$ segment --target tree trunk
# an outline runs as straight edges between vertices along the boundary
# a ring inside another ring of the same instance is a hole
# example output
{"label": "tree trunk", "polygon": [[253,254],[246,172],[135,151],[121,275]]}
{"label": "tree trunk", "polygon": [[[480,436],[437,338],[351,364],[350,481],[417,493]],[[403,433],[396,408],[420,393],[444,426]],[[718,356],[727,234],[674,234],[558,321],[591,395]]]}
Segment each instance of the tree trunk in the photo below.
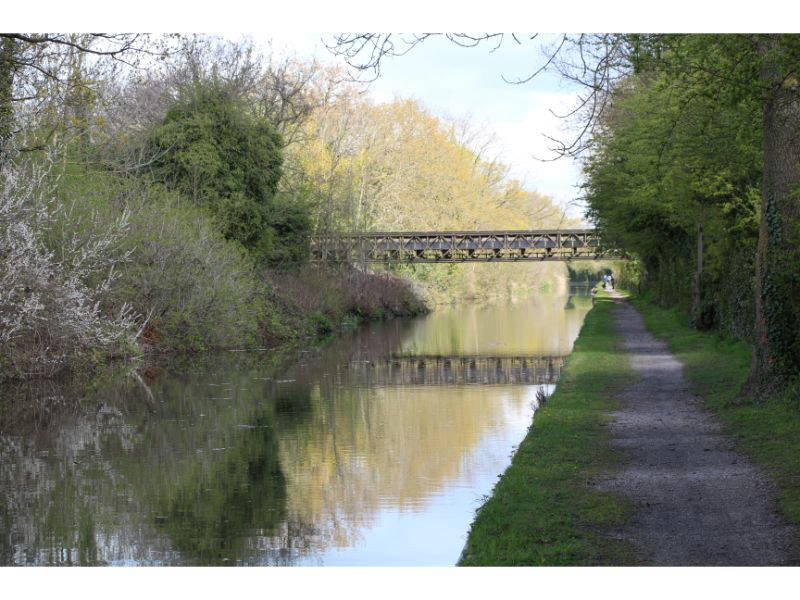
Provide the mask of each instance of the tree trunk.
{"label": "tree trunk", "polygon": [[696,325],[703,327],[701,312],[702,308],[702,297],[701,282],[703,267],[703,240],[702,225],[698,222],[696,230],[696,258],[692,302],[692,314]]}
{"label": "tree trunk", "polygon": [[14,73],[13,68],[14,40],[10,38],[2,38],[2,43],[0,46],[0,165],[4,162],[7,150],[7,146],[10,140],[13,129],[13,83]]}
{"label": "tree trunk", "polygon": [[778,35],[761,37],[759,50],[761,55],[760,80],[765,91],[763,114],[764,154],[761,217],[756,259],[755,303],[756,309],[754,351],[748,389],[762,399],[797,376],[800,366],[800,227],[800,103],[796,78],[786,78],[786,65],[782,65]]}

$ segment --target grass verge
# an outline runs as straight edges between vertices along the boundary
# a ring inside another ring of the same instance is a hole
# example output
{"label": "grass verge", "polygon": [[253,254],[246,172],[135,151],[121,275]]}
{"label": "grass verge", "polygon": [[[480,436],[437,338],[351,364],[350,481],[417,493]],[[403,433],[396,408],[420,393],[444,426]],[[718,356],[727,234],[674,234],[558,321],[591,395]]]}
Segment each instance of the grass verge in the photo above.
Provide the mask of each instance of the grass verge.
{"label": "grass verge", "polygon": [[689,327],[687,315],[677,310],[660,308],[637,297],[632,302],[643,316],[647,327],[653,334],[667,342],[670,349],[682,363],[693,393],[702,398],[706,407],[719,416],[723,422],[726,433],[734,439],[738,449],[761,465],[777,484],[780,508],[789,521],[800,524],[800,414],[796,404],[779,398],[760,403],[750,402],[736,397],[750,372],[751,348],[747,343],[722,338],[714,333],[702,332]]}
{"label": "grass verge", "polygon": [[591,486],[592,476],[615,469],[623,457],[607,443],[608,435],[605,426],[608,412],[618,407],[614,394],[632,382],[634,375],[623,352],[617,349],[618,338],[613,327],[614,303],[600,297],[586,320],[555,393],[535,414],[534,423],[518,449],[509,467],[497,483],[492,495],[478,511],[470,531],[459,565],[621,565],[635,562],[632,548],[603,534],[609,527],[622,523],[631,509],[627,501],[618,496],[598,491]]}

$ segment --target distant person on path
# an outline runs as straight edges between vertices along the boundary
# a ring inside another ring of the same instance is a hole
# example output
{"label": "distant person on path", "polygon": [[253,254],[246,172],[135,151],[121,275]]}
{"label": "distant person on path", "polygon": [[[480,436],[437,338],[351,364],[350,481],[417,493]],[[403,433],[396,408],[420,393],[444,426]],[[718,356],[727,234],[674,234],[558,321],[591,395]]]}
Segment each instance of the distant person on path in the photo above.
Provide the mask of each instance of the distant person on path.
{"label": "distant person on path", "polygon": [[611,287],[612,290],[615,289],[615,282],[614,278],[612,274],[609,274],[609,280]]}

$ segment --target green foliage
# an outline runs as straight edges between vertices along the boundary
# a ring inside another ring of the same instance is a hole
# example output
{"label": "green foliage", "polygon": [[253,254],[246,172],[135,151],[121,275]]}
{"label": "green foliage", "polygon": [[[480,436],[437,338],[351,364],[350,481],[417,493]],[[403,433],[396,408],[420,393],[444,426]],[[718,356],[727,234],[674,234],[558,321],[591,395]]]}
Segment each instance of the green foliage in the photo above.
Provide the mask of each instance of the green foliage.
{"label": "green foliage", "polygon": [[163,122],[151,133],[151,148],[158,158],[151,167],[156,179],[212,212],[218,219],[225,236],[262,255],[271,262],[299,261],[305,258],[310,221],[305,206],[294,203],[290,197],[276,195],[283,161],[281,137],[268,121],[251,116],[229,91],[220,84],[212,82],[197,85],[184,93],[168,111]]}
{"label": "green foliage", "polygon": [[196,350],[209,348],[254,345],[257,341],[265,309],[261,285],[255,276],[252,260],[239,245],[223,238],[212,216],[204,208],[196,206],[160,185],[148,184],[136,178],[122,177],[98,169],[72,165],[65,170],[59,181],[59,195],[69,210],[59,213],[60,222],[48,232],[48,245],[58,252],[77,234],[93,240],[95,233],[126,214],[128,223],[124,236],[112,251],[129,256],[119,270],[105,307],[112,313],[125,303],[132,305],[143,326],[143,341],[158,348]]}
{"label": "green foliage", "polygon": [[598,265],[591,263],[568,263],[567,268],[570,282],[595,282],[601,280],[602,276],[608,271]]}
{"label": "green foliage", "polygon": [[11,137],[13,121],[13,106],[12,102],[13,94],[13,59],[15,43],[13,39],[8,38],[4,38],[0,46],[0,162],[5,161],[6,145]]}
{"label": "green foliage", "polygon": [[766,198],[766,204],[763,208],[764,227],[767,232],[765,248],[762,256],[760,285],[758,291],[763,309],[765,333],[770,347],[769,371],[762,374],[766,380],[762,384],[762,388],[773,389],[778,384],[792,383],[796,385],[800,380],[796,367],[800,362],[800,300],[797,296],[800,279],[800,220],[791,223],[786,214],[778,208],[774,192],[770,191]]}
{"label": "green foliage", "polygon": [[[800,91],[797,67],[800,62],[800,37],[796,35],[691,35],[622,36],[631,44],[634,73],[613,94],[611,111],[596,137],[596,153],[587,164],[589,210],[610,238],[638,254],[643,266],[643,284],[655,292],[664,306],[691,307],[691,321],[700,328],[714,328],[754,342],[756,349],[748,391],[768,397],[773,390],[794,384],[800,364],[800,219],[797,196],[800,179]],[[703,270],[699,274],[695,234],[702,227],[704,242]]]}
{"label": "green foliage", "polygon": [[310,253],[309,234],[311,227],[311,221],[308,207],[302,202],[285,195],[278,195],[275,199],[269,217],[269,227],[264,230],[256,250],[275,267],[292,267],[306,262]]}
{"label": "green foliage", "polygon": [[[47,246],[59,254],[73,238],[92,240],[122,216],[127,215],[125,234],[113,247],[105,250],[107,256],[127,256],[109,293],[104,298],[104,310],[111,315],[127,302],[139,316],[141,329],[139,341],[154,349],[199,351],[217,348],[241,348],[288,341],[304,336],[327,335],[352,315],[359,320],[418,314],[427,310],[409,285],[392,276],[366,274],[351,270],[331,271],[308,268],[278,271],[255,267],[253,255],[234,241],[225,239],[216,220],[205,207],[198,206],[161,184],[150,184],[137,177],[121,177],[98,168],[69,164],[59,178],[58,197],[67,210],[58,211],[56,224],[46,232]],[[102,363],[102,355],[92,359]]]}
{"label": "green foliage", "polygon": [[619,289],[626,290],[630,292],[635,292],[639,290],[642,276],[641,263],[636,259],[627,261],[621,261],[618,268],[614,271],[615,277],[615,286]]}
{"label": "green foliage", "polygon": [[156,338],[151,341],[159,345],[165,342],[168,348],[194,350],[225,347],[246,347],[258,344],[260,326],[265,310],[261,283],[256,278],[251,258],[237,245],[223,238],[218,231],[214,220],[201,208],[192,206],[174,194],[156,186],[140,190],[131,220],[131,233],[127,241],[131,252],[132,264],[123,274],[119,283],[120,294],[128,298],[143,316],[149,314]]}
{"label": "green foliage", "polygon": [[593,260],[589,261],[574,261],[566,264],[570,282],[600,282],[605,274],[612,274],[618,283],[624,272],[625,273],[631,274],[631,264],[635,264],[635,261],[609,260]]}
{"label": "green foliage", "polygon": [[[759,192],[762,172],[760,103],[758,97],[722,89],[714,78],[671,74],[664,69],[675,62],[661,61],[658,72],[641,68],[620,86],[602,132],[595,137],[596,148],[585,167],[588,214],[602,231],[604,243],[624,249],[638,258],[639,273],[626,273],[624,286],[630,287],[633,280],[652,292],[664,306],[680,306],[688,310],[691,306],[697,255],[697,226],[703,227],[703,269],[700,284],[700,302],[693,320],[706,327],[720,327],[737,336],[750,336],[753,322],[751,285],[754,275],[754,253],[758,230]],[[664,51],[685,53],[692,57],[702,53],[701,39],[676,45],[667,45]],[[719,51],[714,59],[726,64]]]}
{"label": "green foliage", "polygon": [[325,314],[320,312],[316,312],[312,315],[312,319],[314,323],[314,327],[316,331],[319,335],[326,335],[332,332],[334,328],[333,324],[330,318]]}

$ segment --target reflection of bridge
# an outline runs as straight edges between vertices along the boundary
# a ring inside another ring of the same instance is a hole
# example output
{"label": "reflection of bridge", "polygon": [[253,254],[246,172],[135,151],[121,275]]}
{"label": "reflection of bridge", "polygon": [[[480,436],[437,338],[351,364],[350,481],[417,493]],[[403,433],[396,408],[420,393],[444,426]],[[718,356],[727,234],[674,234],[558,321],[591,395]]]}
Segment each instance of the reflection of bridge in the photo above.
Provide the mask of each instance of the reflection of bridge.
{"label": "reflection of bridge", "polygon": [[588,260],[602,258],[622,258],[621,254],[615,251],[601,250],[599,236],[593,229],[566,229],[560,230],[502,231],[412,232],[389,232],[317,236],[311,239],[311,260],[318,262],[495,262],[560,260]]}
{"label": "reflection of bridge", "polygon": [[339,383],[355,385],[378,386],[404,385],[501,384],[553,384],[557,382],[566,356],[491,356],[479,355],[475,356],[418,356],[385,358],[366,361],[353,361],[337,369],[336,376]]}

